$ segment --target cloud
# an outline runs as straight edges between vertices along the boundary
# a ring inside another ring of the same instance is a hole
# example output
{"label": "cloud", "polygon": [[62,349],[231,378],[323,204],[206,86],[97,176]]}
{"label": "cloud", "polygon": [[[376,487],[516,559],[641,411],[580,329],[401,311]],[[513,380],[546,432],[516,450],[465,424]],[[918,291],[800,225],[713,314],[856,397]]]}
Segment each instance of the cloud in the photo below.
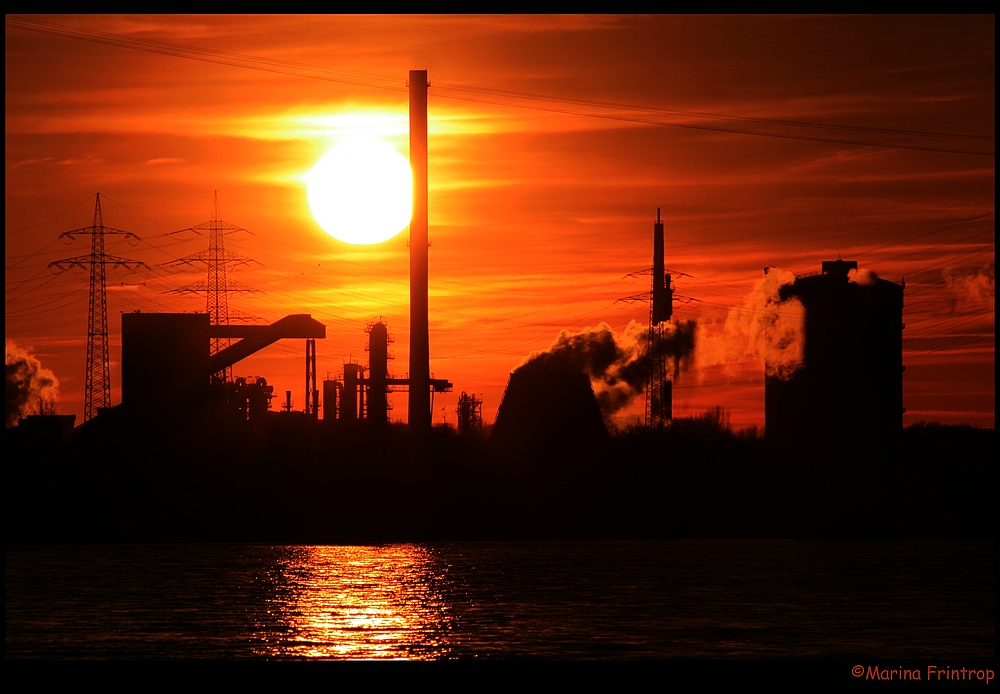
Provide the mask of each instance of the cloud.
{"label": "cloud", "polygon": [[975,307],[984,303],[992,304],[995,294],[994,263],[990,262],[986,266],[967,268],[944,268],[942,272],[951,301],[951,314],[962,307]]}
{"label": "cloud", "polygon": [[40,157],[38,158],[32,158],[19,161],[13,164],[12,168],[37,164],[46,163],[54,161],[54,157]]}

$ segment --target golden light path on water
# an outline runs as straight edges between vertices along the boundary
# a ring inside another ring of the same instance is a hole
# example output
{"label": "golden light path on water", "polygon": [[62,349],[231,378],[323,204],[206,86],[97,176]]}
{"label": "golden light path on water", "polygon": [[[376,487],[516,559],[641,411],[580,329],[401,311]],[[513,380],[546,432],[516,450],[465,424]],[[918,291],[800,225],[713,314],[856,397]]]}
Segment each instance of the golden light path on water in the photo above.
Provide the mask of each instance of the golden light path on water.
{"label": "golden light path on water", "polygon": [[449,649],[444,639],[449,630],[451,616],[442,595],[433,587],[443,579],[446,565],[436,560],[427,548],[411,545],[391,545],[370,547],[332,546],[306,546],[290,548],[286,559],[278,563],[268,577],[273,593],[269,599],[268,618],[283,626],[277,631],[259,623],[257,654],[285,658],[378,659],[439,659],[448,655]]}

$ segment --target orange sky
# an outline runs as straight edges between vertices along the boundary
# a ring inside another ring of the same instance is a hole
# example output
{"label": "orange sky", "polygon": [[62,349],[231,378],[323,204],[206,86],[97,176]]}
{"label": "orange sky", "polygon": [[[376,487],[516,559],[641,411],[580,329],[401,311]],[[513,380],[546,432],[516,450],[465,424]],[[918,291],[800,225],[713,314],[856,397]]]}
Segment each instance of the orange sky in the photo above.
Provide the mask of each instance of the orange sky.
{"label": "orange sky", "polygon": [[[108,271],[114,403],[119,401],[120,311],[198,311],[204,297],[164,293],[203,278],[203,271],[162,265],[206,247],[206,237],[165,234],[209,220],[216,189],[223,219],[252,231],[227,238],[228,248],[260,262],[231,272],[230,278],[263,292],[231,296],[231,308],[269,322],[291,313],[309,313],[328,326],[328,338],[317,345],[320,377],[338,372],[345,356],[366,363],[364,322],[383,315],[395,339],[392,369],[401,377],[407,371],[408,301],[406,233],[376,247],[347,246],[324,234],[308,213],[303,177],[337,140],[362,128],[407,151],[407,70],[428,69],[430,82],[430,339],[432,372],[455,383],[455,392],[435,400],[435,421],[455,422],[454,403],[462,390],[484,395],[484,417],[492,422],[510,370],[532,351],[546,348],[561,331],[647,321],[648,307],[615,301],[648,290],[648,279],[625,276],[651,266],[652,223],[659,206],[666,223],[666,265],[674,272],[677,294],[699,300],[676,306],[675,317],[700,323],[698,358],[675,384],[675,415],[691,415],[717,404],[730,409],[734,425],[763,424],[763,365],[742,345],[720,347],[726,316],[751,293],[768,264],[799,274],[819,270],[821,261],[841,256],[896,282],[905,276],[904,419],[994,426],[994,161],[993,154],[994,34],[992,17],[129,17],[56,15],[26,18],[60,25],[55,34],[30,31],[8,17],[6,35],[6,333],[54,372],[60,383],[59,410],[83,418],[88,276],[51,273],[48,263],[90,251],[58,240],[60,232],[91,224],[95,192],[103,194],[105,224],[139,234],[139,245],[110,244],[107,252],[147,262],[150,272]],[[303,341],[286,341],[236,365],[237,375],[262,375],[302,408]],[[406,397],[397,393],[391,418],[406,420]],[[721,350],[731,356],[724,364],[710,363]],[[66,37],[68,26],[90,40]]]}

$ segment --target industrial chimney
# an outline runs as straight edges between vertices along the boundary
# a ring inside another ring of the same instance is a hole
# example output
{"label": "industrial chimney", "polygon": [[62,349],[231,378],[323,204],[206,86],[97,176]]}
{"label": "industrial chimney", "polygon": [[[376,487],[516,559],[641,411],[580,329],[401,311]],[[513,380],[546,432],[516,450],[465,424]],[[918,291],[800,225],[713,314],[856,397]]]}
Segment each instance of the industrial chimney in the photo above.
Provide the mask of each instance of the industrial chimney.
{"label": "industrial chimney", "polygon": [[652,428],[663,428],[672,418],[672,381],[668,379],[668,354],[665,348],[665,334],[664,325],[669,322],[672,315],[673,293],[671,287],[672,276],[666,273],[664,257],[664,227],[658,207],[656,221],[654,225],[654,244],[652,279],[652,286],[650,296],[650,318],[647,344],[649,369],[646,392],[646,426]]}
{"label": "industrial chimney", "polygon": [[410,70],[409,79],[410,160],[413,179],[413,203],[409,242],[410,260],[410,330],[408,420],[411,430],[427,430],[431,429],[428,305],[428,172],[427,149],[427,94],[428,86],[426,70]]}

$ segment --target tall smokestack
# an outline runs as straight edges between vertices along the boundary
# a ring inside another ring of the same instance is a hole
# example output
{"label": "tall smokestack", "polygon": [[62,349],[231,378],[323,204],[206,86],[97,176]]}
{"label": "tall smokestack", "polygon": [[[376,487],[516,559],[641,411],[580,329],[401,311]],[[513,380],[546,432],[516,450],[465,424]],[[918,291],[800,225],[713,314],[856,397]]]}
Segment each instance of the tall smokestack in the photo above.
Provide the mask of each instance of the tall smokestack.
{"label": "tall smokestack", "polygon": [[413,204],[410,228],[410,331],[408,421],[411,429],[425,430],[431,428],[428,313],[428,178],[427,155],[427,94],[428,86],[426,70],[410,70],[409,77],[410,159],[413,177]]}
{"label": "tall smokestack", "polygon": [[646,395],[646,425],[654,429],[661,428],[672,419],[672,383],[667,376],[668,349],[669,321],[672,314],[672,290],[670,289],[671,277],[665,273],[664,252],[664,229],[658,208],[656,221],[654,225],[654,249],[649,331],[648,340],[649,368]]}
{"label": "tall smokestack", "polygon": [[664,249],[664,227],[660,217],[660,209],[657,208],[657,220],[654,225],[653,278],[651,324],[656,325],[669,320],[672,314],[672,298],[669,294],[669,281],[665,276]]}

